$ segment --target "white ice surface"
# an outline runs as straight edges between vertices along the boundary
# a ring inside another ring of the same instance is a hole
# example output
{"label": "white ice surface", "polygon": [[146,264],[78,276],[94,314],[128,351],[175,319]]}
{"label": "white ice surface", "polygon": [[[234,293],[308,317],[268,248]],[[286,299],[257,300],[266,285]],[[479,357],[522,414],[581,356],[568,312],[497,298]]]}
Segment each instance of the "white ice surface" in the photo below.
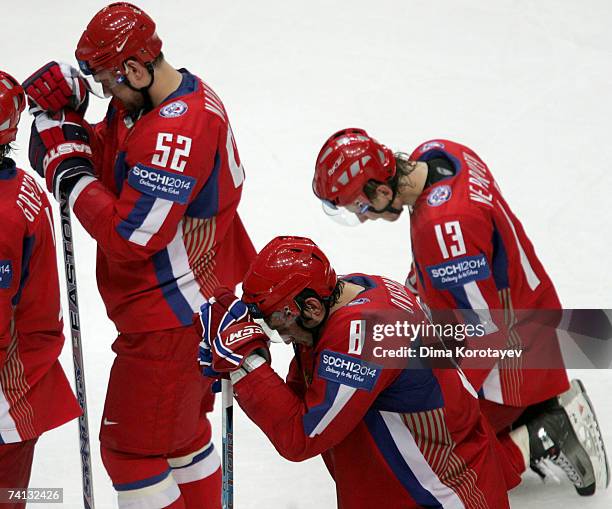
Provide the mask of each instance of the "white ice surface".
{"label": "white ice surface", "polygon": [[[408,216],[393,224],[369,224],[353,229],[340,227],[325,217],[310,190],[314,159],[325,137],[341,127],[361,126],[392,148],[409,152],[427,138],[444,137],[463,142],[476,150],[491,167],[514,210],[522,220],[554,282],[566,307],[612,307],[610,253],[612,247],[609,197],[612,187],[610,128],[612,77],[612,4],[606,0],[580,2],[565,0],[444,0],[228,1],[140,1],[157,21],[167,59],[177,67],[185,66],[208,81],[225,101],[247,175],[240,211],[258,249],[278,233],[310,236],[321,245],[340,272],[361,271],[387,275],[403,282],[410,259]],[[235,468],[236,508],[335,508],[334,488],[319,458],[295,465],[280,458],[261,432],[237,409],[235,413]],[[73,60],[74,46],[90,18],[105,1],[31,0],[4,5],[1,67],[21,80],[50,59]],[[96,506],[100,508],[116,507],[115,494],[100,461],[97,440],[115,330],[107,318],[94,281],[95,245],[80,227],[76,228],[77,265],[93,455]],[[81,508],[77,425],[73,423],[43,435],[37,447],[31,487],[64,487],[65,507]],[[612,508],[611,491],[589,499],[579,499],[570,486],[543,485],[531,474],[511,494],[512,508]],[[612,372],[580,372],[596,405],[608,446],[612,448]],[[24,115],[18,140],[17,162],[27,168],[27,140],[30,120]],[[274,366],[283,375],[291,353],[286,346],[273,346]],[[100,119],[106,105],[94,98],[87,118]],[[61,357],[68,375],[73,377],[69,345]],[[213,417],[217,438],[220,434],[219,410]]]}

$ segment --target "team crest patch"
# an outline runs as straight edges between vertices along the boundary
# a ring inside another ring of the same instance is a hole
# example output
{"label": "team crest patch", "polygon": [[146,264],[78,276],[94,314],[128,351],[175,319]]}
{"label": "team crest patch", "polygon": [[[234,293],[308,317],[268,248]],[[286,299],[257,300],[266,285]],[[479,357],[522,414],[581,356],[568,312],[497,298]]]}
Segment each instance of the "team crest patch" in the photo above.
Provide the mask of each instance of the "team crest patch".
{"label": "team crest patch", "polygon": [[183,115],[187,112],[188,108],[187,104],[182,101],[175,101],[163,107],[159,112],[160,116],[167,118],[175,118]]}
{"label": "team crest patch", "polygon": [[431,150],[435,148],[444,149],[445,147],[444,143],[436,141],[432,141],[434,142],[429,142],[424,144],[420,149],[420,152],[423,153],[427,151]]}
{"label": "team crest patch", "polygon": [[447,185],[443,185],[435,188],[431,191],[427,199],[427,204],[433,207],[436,207],[441,205],[450,199],[452,195],[451,187]]}
{"label": "team crest patch", "polygon": [[13,271],[12,264],[11,260],[0,260],[0,288],[5,289],[10,288],[12,281]]}

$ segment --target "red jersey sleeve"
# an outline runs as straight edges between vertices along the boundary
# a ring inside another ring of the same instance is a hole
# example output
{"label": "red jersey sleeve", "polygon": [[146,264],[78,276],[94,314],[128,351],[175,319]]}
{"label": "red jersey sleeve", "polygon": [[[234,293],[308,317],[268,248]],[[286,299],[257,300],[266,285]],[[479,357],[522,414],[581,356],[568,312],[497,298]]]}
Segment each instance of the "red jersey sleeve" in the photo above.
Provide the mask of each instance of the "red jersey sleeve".
{"label": "red jersey sleeve", "polygon": [[25,232],[24,225],[5,217],[0,232],[0,367],[4,364],[7,354],[7,349],[11,341],[13,314],[13,300],[20,287],[22,258],[22,248]]}
{"label": "red jersey sleeve", "polygon": [[377,397],[398,376],[398,371],[385,369],[362,359],[351,338],[351,319],[347,317],[331,323],[319,341],[312,371],[312,378],[302,399],[266,364],[258,368],[234,385],[237,400],[245,412],[264,432],[282,456],[293,461],[301,461],[320,454],[338,444],[358,426]]}
{"label": "red jersey sleeve", "polygon": [[227,153],[217,149],[225,143],[228,130],[222,119],[215,115],[206,115],[206,125],[190,123],[181,117],[162,124],[149,122],[140,132],[136,126],[127,143],[126,161],[129,167],[118,198],[94,177],[83,177],[76,185],[70,196],[70,201],[79,220],[109,258],[117,260],[131,260],[148,258],[168,245],[177,233],[181,221],[188,206],[205,184],[208,178],[217,166],[227,165]]}
{"label": "red jersey sleeve", "polygon": [[95,124],[86,126],[90,135],[90,143],[94,159],[94,167],[97,168],[101,166],[102,162],[102,156],[104,149],[104,141],[108,131],[108,128],[106,120],[104,120]]}
{"label": "red jersey sleeve", "polygon": [[491,240],[494,226],[483,219],[469,215],[451,216],[447,215],[418,227],[413,233],[413,237],[419,240],[413,244],[415,261],[418,266],[421,294],[430,308],[477,309],[499,308],[499,299],[493,277],[492,262],[493,257]]}
{"label": "red jersey sleeve", "polygon": [[304,374],[299,368],[296,358],[293,358],[290,364],[286,379],[286,383],[293,392],[299,397],[303,397],[306,386]]}
{"label": "red jersey sleeve", "polygon": [[[499,321],[500,315],[491,311],[502,308],[498,287],[502,282],[495,280],[501,276],[496,274],[494,265],[495,253],[494,226],[485,219],[471,214],[460,215],[446,215],[418,227],[413,233],[418,242],[413,243],[419,283],[419,294],[431,311],[433,321],[448,320],[448,314],[443,310],[459,310],[452,315],[455,320],[479,327],[481,334],[472,341],[468,340],[468,345],[472,347],[487,347],[498,348],[506,345],[505,324]],[[486,375],[486,371],[496,363],[494,358],[487,359],[478,362],[478,367],[483,367],[482,376],[470,377],[470,381],[479,389]]]}

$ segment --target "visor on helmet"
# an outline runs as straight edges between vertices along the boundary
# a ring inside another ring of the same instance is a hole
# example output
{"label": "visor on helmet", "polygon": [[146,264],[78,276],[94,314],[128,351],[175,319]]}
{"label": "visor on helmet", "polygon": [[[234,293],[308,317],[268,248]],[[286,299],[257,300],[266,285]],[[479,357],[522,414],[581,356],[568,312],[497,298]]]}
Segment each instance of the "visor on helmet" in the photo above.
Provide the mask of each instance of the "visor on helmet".
{"label": "visor on helmet", "polygon": [[[126,78],[124,75],[108,70],[100,70],[92,71],[87,62],[79,61],[79,67],[83,75],[82,77],[85,81],[87,86],[92,93],[99,98],[104,99],[109,99],[112,95],[109,90],[125,82]],[[86,72],[82,69],[86,68]]]}
{"label": "visor on helmet", "polygon": [[358,216],[350,211],[343,207],[338,207],[332,203],[326,200],[322,200],[322,208],[325,214],[331,219],[335,222],[343,226],[347,226],[352,227],[359,225],[361,222]]}

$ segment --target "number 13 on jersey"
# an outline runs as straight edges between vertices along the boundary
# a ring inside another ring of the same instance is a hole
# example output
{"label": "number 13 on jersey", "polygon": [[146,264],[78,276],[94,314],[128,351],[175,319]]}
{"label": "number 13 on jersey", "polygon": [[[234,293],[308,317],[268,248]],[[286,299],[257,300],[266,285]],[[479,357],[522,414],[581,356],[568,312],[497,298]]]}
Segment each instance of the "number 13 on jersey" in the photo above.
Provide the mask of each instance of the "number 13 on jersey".
{"label": "number 13 on jersey", "polygon": [[452,221],[444,223],[443,227],[441,224],[436,224],[434,227],[437,241],[444,259],[448,259],[450,256],[455,257],[466,253],[466,249],[463,235],[459,221]]}

